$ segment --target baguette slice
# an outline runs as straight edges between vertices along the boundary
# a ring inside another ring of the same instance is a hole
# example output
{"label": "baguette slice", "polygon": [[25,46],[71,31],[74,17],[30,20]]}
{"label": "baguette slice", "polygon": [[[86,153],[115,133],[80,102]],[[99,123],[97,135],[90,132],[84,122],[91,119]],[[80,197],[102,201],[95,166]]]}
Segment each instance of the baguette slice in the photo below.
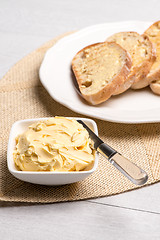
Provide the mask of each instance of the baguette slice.
{"label": "baguette slice", "polygon": [[158,95],[160,95],[160,80],[156,80],[152,82],[151,81],[150,87],[153,92]]}
{"label": "baguette slice", "polygon": [[[135,89],[143,87],[144,84],[143,81],[145,77],[149,72],[152,65],[155,60],[156,57],[155,50],[152,43],[146,35],[141,35],[136,32],[120,32],[113,35],[106,40],[114,42],[113,41],[119,44],[120,45],[129,52],[130,55],[132,60],[132,66],[131,71],[128,77],[128,83],[119,90],[122,92],[126,91],[131,85],[131,88]],[[119,92],[114,93],[119,95]]]}
{"label": "baguette slice", "polygon": [[156,60],[153,64],[149,73],[146,78],[149,85],[151,82],[150,88],[151,86],[152,91],[157,94],[160,94],[160,21],[157,21],[148,28],[145,32],[154,45],[156,49],[156,52],[157,56]]}
{"label": "baguette slice", "polygon": [[128,75],[132,64],[131,59],[126,50],[125,51],[122,47],[115,43],[101,42],[103,43],[97,43],[86,47],[79,51],[75,56],[72,61],[72,69],[74,73],[83,97],[90,103],[93,105],[99,104],[105,101],[111,97],[116,90],[118,90],[121,85],[125,84]]}

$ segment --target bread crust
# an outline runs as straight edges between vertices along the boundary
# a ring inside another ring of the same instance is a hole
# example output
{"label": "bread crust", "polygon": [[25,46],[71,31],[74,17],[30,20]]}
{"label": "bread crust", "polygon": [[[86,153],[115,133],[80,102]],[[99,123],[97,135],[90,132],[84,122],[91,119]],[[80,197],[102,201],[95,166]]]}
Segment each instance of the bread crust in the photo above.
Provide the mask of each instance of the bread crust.
{"label": "bread crust", "polygon": [[[153,40],[153,44],[154,44],[157,51],[157,57],[159,64],[159,65],[156,69],[152,69],[151,67],[151,71],[148,74],[146,78],[147,78],[148,85],[150,85],[150,87],[154,94],[160,95],[160,56],[160,52],[158,51],[160,47],[159,45],[160,37],[160,21],[157,21],[151,25],[145,32],[149,37],[152,42]],[[156,32],[155,30],[156,28]],[[158,43],[158,47],[157,45]]]}
{"label": "bread crust", "polygon": [[[124,84],[126,83],[128,74],[130,73],[130,69],[132,65],[132,62],[130,56],[127,51],[117,44],[112,42],[108,43],[104,42],[105,43],[96,43],[88,46],[79,51],[75,56],[72,61],[72,69],[74,73],[79,86],[81,92],[83,97],[85,100],[93,105],[96,105],[101,103],[105,101],[111,97],[114,93],[116,91]],[[123,52],[125,56],[125,62],[119,73],[114,77],[113,76],[112,81],[105,86],[99,91],[95,93],[91,94],[84,94],[82,90],[81,91],[82,81],[81,74],[77,71],[75,61],[77,60],[77,56],[80,54],[85,50],[91,47],[98,45],[99,44],[114,44],[120,48]]]}
{"label": "bread crust", "polygon": [[155,94],[160,95],[160,81],[155,81],[151,83],[150,86],[151,89]]}
{"label": "bread crust", "polygon": [[[160,66],[154,71],[152,71],[148,73],[147,78],[148,83],[150,83],[155,80],[159,80],[160,78]],[[159,27],[156,27],[159,29],[159,33],[158,31],[157,34],[155,37],[160,34],[160,25],[160,21],[157,21],[151,25],[144,33],[145,34],[149,37],[151,41],[152,41],[151,37],[149,36],[149,32],[155,27],[158,25]]]}

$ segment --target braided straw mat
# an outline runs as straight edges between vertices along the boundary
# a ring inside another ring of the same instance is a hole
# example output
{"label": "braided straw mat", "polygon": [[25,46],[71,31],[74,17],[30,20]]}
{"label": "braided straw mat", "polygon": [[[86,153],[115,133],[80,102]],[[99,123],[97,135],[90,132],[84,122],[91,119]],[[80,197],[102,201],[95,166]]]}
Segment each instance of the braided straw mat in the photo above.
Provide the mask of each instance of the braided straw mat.
{"label": "braided straw mat", "polygon": [[[103,196],[111,195],[138,188],[127,179],[104,158],[100,156],[98,169],[89,177],[85,180],[77,183],[63,186],[45,186],[32,184],[23,182],[13,177],[9,172],[7,168],[7,148],[9,133],[12,125],[15,121],[28,118],[33,118],[57,116],[85,117],[74,112],[54,101],[40,83],[38,75],[39,68],[44,56],[45,52],[49,48],[65,35],[50,41],[21,60],[10,69],[0,82],[0,114],[1,118],[0,125],[0,200],[5,201],[38,202],[45,203],[54,202],[69,201],[92,198]],[[98,125],[100,137],[106,142],[137,164],[148,173],[149,177],[147,184],[151,184],[160,180],[160,123],[148,124],[126,124],[112,123],[95,119]]]}

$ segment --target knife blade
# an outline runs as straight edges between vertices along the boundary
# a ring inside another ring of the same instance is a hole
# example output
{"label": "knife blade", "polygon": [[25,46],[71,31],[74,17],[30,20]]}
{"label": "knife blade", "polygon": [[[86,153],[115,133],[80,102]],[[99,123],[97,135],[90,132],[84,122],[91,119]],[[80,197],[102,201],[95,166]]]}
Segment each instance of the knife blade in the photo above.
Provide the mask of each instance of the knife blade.
{"label": "knife blade", "polygon": [[118,170],[132,182],[137,185],[142,185],[146,183],[148,179],[148,176],[146,172],[135,164],[125,157],[123,156],[118,152],[107,144],[102,141],[85,123],[81,120],[76,120],[81,124],[82,124],[84,128],[88,131],[89,135],[92,140],[94,144],[94,148],[101,154],[106,158],[107,158],[109,162],[115,166]]}

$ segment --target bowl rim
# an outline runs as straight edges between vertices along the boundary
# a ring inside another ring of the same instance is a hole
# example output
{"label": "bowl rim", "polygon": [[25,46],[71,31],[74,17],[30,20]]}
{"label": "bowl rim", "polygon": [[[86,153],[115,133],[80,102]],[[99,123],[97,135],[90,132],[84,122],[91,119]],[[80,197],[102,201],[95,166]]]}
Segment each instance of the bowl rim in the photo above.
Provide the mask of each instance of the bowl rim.
{"label": "bowl rim", "polygon": [[[13,157],[13,149],[12,144],[13,146],[13,141],[15,141],[15,138],[18,134],[15,136],[14,131],[16,127],[22,123],[32,122],[32,121],[34,122],[42,120],[45,120],[54,117],[45,117],[41,118],[34,118],[18,120],[19,121],[14,122],[11,128],[9,136],[7,151],[7,166],[10,173],[19,175],[23,174],[24,175],[69,175],[90,174],[94,172],[97,169],[98,165],[98,155],[99,155],[97,151],[96,150],[95,156],[95,160],[92,169],[84,171],[79,171],[63,172],[53,172],[37,171],[21,171],[13,169],[12,164],[14,162]],[[73,117],[67,117],[65,118],[72,119],[81,120],[87,123],[87,121],[92,124],[93,128],[93,130],[98,136],[98,129],[97,125],[95,121],[89,118]]]}

